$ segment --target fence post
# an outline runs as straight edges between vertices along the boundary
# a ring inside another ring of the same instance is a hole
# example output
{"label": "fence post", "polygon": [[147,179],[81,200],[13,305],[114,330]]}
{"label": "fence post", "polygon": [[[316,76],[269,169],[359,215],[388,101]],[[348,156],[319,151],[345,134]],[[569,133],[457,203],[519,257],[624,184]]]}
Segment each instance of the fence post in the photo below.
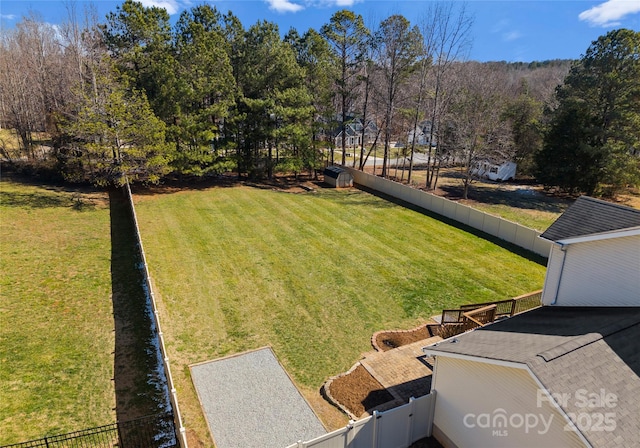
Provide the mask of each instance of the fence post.
{"label": "fence post", "polygon": [[122,446],[123,444],[123,437],[121,429],[121,425],[120,422],[116,421],[116,428],[118,439],[118,446]]}
{"label": "fence post", "polygon": [[344,439],[344,448],[348,448],[353,440],[353,429],[355,421],[356,420],[350,419],[346,427],[347,428],[347,432]]}
{"label": "fence post", "polygon": [[378,445],[378,425],[377,421],[381,416],[379,412],[378,411],[374,411],[372,416],[373,420],[373,428],[372,433],[373,431],[372,442],[372,448],[379,448]]}
{"label": "fence post", "polygon": [[413,433],[414,420],[413,415],[414,417],[415,405],[415,399],[412,395],[409,400],[410,410],[408,417],[409,418],[408,425],[408,432],[406,442],[406,446],[410,446],[413,442],[412,431]]}
{"label": "fence post", "polygon": [[432,436],[435,410],[437,395],[437,390],[432,389],[429,395],[430,395],[429,408],[427,416],[427,438]]}

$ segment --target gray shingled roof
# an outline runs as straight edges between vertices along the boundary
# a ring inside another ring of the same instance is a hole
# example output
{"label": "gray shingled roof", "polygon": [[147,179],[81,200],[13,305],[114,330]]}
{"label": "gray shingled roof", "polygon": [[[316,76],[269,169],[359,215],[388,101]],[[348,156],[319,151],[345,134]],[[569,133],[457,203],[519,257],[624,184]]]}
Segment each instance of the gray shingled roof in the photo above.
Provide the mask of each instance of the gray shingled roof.
{"label": "gray shingled roof", "polygon": [[[615,412],[616,429],[612,431],[596,431],[586,430],[582,433],[594,447],[640,446],[640,307],[542,307],[456,337],[457,343],[443,342],[429,348],[430,352],[450,353],[526,364],[549,392],[556,394],[570,393],[573,397],[580,389],[600,395],[601,389],[616,395],[617,401],[615,408],[606,410]],[[568,415],[579,415],[585,410],[578,407],[576,400],[569,400],[561,406]]]}
{"label": "gray shingled roof", "polygon": [[329,166],[324,169],[324,170],[323,174],[332,178],[338,178],[339,175],[345,171],[343,168],[336,166]]}
{"label": "gray shingled roof", "polygon": [[640,226],[640,210],[600,200],[585,196],[578,198],[540,237],[553,241],[558,241],[563,239],[617,230]]}

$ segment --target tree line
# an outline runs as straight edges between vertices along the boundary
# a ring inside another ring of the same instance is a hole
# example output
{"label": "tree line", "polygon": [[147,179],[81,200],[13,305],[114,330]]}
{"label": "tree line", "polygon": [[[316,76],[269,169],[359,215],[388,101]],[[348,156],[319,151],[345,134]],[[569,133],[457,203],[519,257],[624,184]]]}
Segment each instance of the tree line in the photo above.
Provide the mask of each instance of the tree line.
{"label": "tree line", "polygon": [[[614,30],[593,43],[579,61],[548,61],[532,63],[479,63],[466,60],[473,19],[460,3],[429,3],[419,23],[414,24],[396,14],[368,27],[361,16],[349,10],[338,11],[318,30],[280,32],[276,24],[262,20],[246,28],[231,11],[224,14],[206,3],[184,11],[173,24],[166,10],[127,0],[100,22],[90,8],[81,13],[67,3],[68,19],[56,29],[32,15],[2,33],[0,60],[0,126],[15,130],[21,146],[18,154],[1,145],[3,159],[43,165],[67,179],[104,185],[121,183],[126,175],[131,181],[158,182],[169,176],[209,176],[233,170],[242,176],[271,178],[277,173],[315,173],[327,163],[343,163],[362,169],[373,163],[382,169],[382,176],[410,182],[416,165],[426,171],[425,188],[436,188],[440,167],[458,165],[463,175],[465,197],[478,162],[516,160],[521,174],[534,175],[546,184],[572,193],[609,194],[638,183],[639,129],[639,32]],[[35,136],[46,130],[52,143],[44,148]]]}

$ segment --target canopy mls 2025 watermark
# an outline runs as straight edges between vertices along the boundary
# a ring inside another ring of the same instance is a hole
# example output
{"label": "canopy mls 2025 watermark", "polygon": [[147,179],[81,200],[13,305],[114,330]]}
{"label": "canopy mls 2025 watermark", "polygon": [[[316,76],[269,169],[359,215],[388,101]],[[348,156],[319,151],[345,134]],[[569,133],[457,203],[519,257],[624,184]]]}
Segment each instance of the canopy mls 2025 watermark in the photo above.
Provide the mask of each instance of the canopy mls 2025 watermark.
{"label": "canopy mls 2025 watermark", "polygon": [[467,413],[462,420],[465,428],[491,430],[493,436],[502,437],[508,436],[510,431],[516,430],[522,431],[526,434],[535,434],[544,435],[548,433],[556,416],[554,413],[546,411],[551,407],[559,406],[563,409],[575,409],[566,413],[570,421],[564,425],[563,429],[570,432],[575,430],[596,432],[601,431],[610,432],[616,430],[616,414],[614,410],[618,403],[618,396],[601,388],[598,392],[591,392],[585,389],[579,389],[571,393],[560,392],[553,394],[538,388],[536,403],[537,410],[533,412],[509,412],[503,408],[496,408],[492,412],[478,413]]}

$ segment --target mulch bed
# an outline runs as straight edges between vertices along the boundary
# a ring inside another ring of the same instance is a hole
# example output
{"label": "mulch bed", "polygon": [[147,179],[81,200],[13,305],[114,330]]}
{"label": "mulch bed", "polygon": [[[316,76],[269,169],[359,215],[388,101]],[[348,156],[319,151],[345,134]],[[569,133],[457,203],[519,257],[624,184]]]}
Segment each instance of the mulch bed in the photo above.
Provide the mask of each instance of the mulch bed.
{"label": "mulch bed", "polygon": [[376,344],[382,351],[386,351],[431,337],[426,325],[412,331],[394,332],[396,331],[383,332],[376,335]]}
{"label": "mulch bed", "polygon": [[[358,365],[352,372],[334,379],[330,385],[330,391],[331,396],[354,415],[359,416],[366,412],[370,413],[373,409],[394,399],[394,398],[362,365]],[[432,337],[425,324],[413,330],[405,331],[391,331],[379,332],[374,336],[375,342],[380,350],[385,351]]]}
{"label": "mulch bed", "polygon": [[333,380],[330,386],[330,394],[353,414],[360,417],[365,412],[394,399],[393,397],[362,365],[358,365],[351,373],[337,378]]}

